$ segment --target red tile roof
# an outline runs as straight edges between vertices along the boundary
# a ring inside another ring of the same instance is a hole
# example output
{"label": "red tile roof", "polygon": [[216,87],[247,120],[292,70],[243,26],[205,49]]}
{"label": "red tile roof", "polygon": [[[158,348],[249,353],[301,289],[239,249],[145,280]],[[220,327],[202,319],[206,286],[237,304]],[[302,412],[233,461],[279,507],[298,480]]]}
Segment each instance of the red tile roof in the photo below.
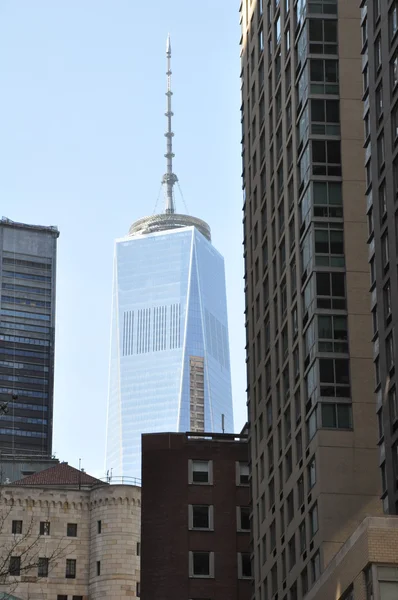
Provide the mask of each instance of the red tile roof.
{"label": "red tile roof", "polygon": [[12,483],[12,485],[39,486],[49,486],[53,485],[58,486],[62,485],[69,486],[92,486],[104,482],[91,476],[86,473],[75,468],[69,465],[65,461],[52,467],[25,477]]}

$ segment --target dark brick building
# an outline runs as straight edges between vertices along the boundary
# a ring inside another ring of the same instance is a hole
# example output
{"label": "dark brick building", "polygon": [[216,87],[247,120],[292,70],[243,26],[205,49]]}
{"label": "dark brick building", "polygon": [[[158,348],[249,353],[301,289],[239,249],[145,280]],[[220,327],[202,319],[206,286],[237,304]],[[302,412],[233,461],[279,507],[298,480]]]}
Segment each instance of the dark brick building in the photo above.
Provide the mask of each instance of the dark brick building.
{"label": "dark brick building", "polygon": [[250,526],[248,460],[248,445],[246,435],[177,433],[147,434],[142,436],[142,525],[141,596],[142,600],[191,600],[245,600],[251,597]]}

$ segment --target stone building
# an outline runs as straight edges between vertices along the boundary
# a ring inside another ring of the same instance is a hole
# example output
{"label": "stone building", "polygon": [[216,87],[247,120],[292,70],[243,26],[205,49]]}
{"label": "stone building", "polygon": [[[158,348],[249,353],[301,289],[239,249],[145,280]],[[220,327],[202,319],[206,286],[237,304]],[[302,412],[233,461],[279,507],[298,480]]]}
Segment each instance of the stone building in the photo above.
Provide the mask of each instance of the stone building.
{"label": "stone building", "polygon": [[[19,600],[84,600],[133,598],[140,596],[140,530],[141,488],[135,485],[113,485],[94,478],[64,462],[54,467],[27,477],[10,485],[0,485],[0,595],[6,591]],[[6,576],[2,569],[1,564],[5,564]]]}

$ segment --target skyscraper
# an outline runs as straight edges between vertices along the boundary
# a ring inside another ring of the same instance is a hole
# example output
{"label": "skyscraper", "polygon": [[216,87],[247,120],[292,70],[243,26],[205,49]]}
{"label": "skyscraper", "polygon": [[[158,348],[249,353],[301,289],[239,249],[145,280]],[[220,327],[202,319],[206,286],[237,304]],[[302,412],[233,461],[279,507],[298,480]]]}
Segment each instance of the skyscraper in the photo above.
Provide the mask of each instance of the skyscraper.
{"label": "skyscraper", "polygon": [[395,370],[397,346],[398,302],[398,280],[397,267],[398,245],[398,33],[398,0],[388,2],[372,0],[365,1],[361,2],[361,16],[363,67],[363,81],[366,161],[366,205],[368,220],[370,280],[375,375],[374,386],[377,398],[377,411],[379,426],[378,442],[380,449],[380,460],[384,511],[398,515],[398,490],[396,485],[398,474],[398,404],[396,384],[397,375]]}
{"label": "skyscraper", "polygon": [[245,270],[247,331],[248,395],[252,476],[255,599],[279,597],[294,600],[303,598],[363,518],[381,511],[373,372],[373,358],[364,202],[365,181],[363,144],[360,12],[357,0],[255,0],[241,2],[241,45]]}
{"label": "skyscraper", "polygon": [[0,223],[0,281],[1,285],[0,320],[0,453],[5,454],[22,454],[30,456],[51,456],[52,444],[55,311],[56,266],[56,246],[59,233],[56,227],[47,227],[17,223],[3,217]]}
{"label": "skyscraper", "polygon": [[210,228],[205,222],[197,218],[175,212],[174,187],[178,180],[173,171],[171,89],[171,46],[168,38],[167,47],[167,153],[167,169],[163,179],[166,212],[137,220],[130,228],[129,235],[115,242],[109,394],[108,405],[106,467],[114,473],[139,477],[141,470],[141,434],[153,432],[204,431],[233,431],[233,419],[224,264],[223,258],[211,243]]}

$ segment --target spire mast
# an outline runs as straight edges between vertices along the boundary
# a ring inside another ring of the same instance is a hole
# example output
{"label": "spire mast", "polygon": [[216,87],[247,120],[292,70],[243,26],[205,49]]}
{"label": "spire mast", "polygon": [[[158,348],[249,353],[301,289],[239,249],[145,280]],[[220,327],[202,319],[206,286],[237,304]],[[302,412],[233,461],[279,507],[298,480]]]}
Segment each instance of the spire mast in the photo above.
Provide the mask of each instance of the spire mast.
{"label": "spire mast", "polygon": [[167,160],[167,167],[166,172],[163,176],[162,181],[165,191],[165,213],[170,214],[175,213],[174,198],[173,189],[174,185],[178,180],[177,176],[173,173],[173,168],[172,161],[175,155],[172,150],[172,139],[174,135],[172,131],[172,119],[173,113],[171,109],[171,100],[172,96],[171,85],[171,46],[170,35],[168,35],[166,47],[167,67],[167,89],[166,93],[167,101],[167,111],[165,115],[167,118],[167,130],[165,134],[167,141],[167,150],[165,157]]}

